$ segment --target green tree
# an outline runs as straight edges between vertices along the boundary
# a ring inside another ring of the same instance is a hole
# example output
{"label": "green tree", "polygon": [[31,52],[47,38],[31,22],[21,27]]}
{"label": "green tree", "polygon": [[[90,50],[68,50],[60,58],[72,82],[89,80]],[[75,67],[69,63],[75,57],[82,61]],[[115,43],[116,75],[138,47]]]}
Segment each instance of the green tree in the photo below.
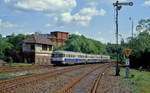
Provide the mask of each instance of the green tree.
{"label": "green tree", "polygon": [[71,35],[69,39],[66,41],[65,45],[61,46],[60,47],[55,49],[56,50],[64,50],[69,51],[80,52],[84,53],[99,54],[106,54],[106,48],[104,44],[103,44],[99,41],[94,40],[87,38],[86,37],[82,35],[83,36],[77,35],[73,35],[75,34]]}
{"label": "green tree", "polygon": [[0,40],[0,59],[7,60],[7,59],[9,56],[7,53],[7,51],[12,49],[13,45],[10,43],[6,42],[6,41],[1,35]]}
{"label": "green tree", "polygon": [[15,35],[14,34],[10,35],[6,37],[6,41],[13,45],[12,49],[10,49],[12,50],[7,53],[12,57],[14,61],[20,61],[22,57],[21,58],[22,46],[23,41],[26,37],[26,35],[22,34]]}
{"label": "green tree", "polygon": [[145,51],[145,50],[150,48],[150,34],[149,33],[144,31],[145,32],[140,32],[140,34],[136,37],[132,39],[130,38],[128,38],[128,46],[135,51],[133,52],[137,52],[136,53],[140,51]]}
{"label": "green tree", "polygon": [[138,23],[137,27],[136,28],[137,31],[142,32],[150,32],[150,19],[141,19]]}
{"label": "green tree", "polygon": [[128,47],[130,47],[133,51],[132,55],[131,56],[131,64],[132,62],[131,66],[134,67],[138,67],[142,66],[146,68],[148,66],[150,66],[150,61],[149,59],[150,53],[149,49],[150,51],[150,19],[141,19],[139,22],[139,23],[136,28],[136,29],[139,33],[137,36],[132,39],[130,36],[128,39]]}

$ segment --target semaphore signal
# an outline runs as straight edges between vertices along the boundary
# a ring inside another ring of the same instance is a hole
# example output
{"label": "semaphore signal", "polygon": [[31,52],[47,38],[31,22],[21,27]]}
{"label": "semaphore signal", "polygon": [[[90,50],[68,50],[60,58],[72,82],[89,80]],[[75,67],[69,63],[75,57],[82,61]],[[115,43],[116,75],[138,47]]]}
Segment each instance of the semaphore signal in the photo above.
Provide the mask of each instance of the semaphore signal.
{"label": "semaphore signal", "polygon": [[116,21],[115,19],[116,27],[116,37],[117,51],[117,58],[116,71],[116,76],[117,76],[121,75],[119,74],[120,70],[118,63],[119,63],[119,54],[118,49],[119,51],[118,38],[118,10],[120,10],[121,9],[123,5],[133,6],[133,2],[124,2],[122,3],[121,1],[121,3],[118,1],[115,2],[117,3],[113,3],[113,6],[116,7],[116,19],[115,17]]}

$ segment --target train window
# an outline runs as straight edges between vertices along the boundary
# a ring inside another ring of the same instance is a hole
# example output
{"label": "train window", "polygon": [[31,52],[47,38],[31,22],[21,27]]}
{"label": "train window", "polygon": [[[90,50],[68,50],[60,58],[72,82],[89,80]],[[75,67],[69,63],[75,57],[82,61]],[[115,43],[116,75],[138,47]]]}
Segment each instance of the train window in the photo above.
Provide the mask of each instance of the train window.
{"label": "train window", "polygon": [[52,57],[63,57],[65,55],[61,54],[52,54]]}
{"label": "train window", "polygon": [[52,54],[52,57],[54,57],[54,54]]}

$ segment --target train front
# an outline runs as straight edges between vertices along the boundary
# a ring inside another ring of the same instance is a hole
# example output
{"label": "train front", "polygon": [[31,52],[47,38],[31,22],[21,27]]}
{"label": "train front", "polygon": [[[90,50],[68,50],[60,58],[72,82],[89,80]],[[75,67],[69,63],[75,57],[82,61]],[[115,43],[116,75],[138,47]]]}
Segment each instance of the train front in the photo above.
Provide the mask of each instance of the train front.
{"label": "train front", "polygon": [[63,64],[64,60],[64,56],[63,58],[64,54],[61,52],[53,52],[52,55],[52,63],[58,65],[63,65],[64,63]]}

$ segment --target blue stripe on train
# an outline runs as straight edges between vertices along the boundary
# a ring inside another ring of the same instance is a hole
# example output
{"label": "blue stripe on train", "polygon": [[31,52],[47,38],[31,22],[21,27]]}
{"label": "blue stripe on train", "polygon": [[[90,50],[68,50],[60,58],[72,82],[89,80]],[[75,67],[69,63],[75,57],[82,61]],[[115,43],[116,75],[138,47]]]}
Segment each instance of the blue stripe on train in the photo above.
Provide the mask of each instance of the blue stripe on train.
{"label": "blue stripe on train", "polygon": [[101,62],[101,59],[73,59],[65,58],[64,61],[66,63],[75,63],[88,62]]}
{"label": "blue stripe on train", "polygon": [[66,58],[65,57],[64,62],[69,63],[75,63],[86,62],[88,60],[84,59],[70,59]]}

